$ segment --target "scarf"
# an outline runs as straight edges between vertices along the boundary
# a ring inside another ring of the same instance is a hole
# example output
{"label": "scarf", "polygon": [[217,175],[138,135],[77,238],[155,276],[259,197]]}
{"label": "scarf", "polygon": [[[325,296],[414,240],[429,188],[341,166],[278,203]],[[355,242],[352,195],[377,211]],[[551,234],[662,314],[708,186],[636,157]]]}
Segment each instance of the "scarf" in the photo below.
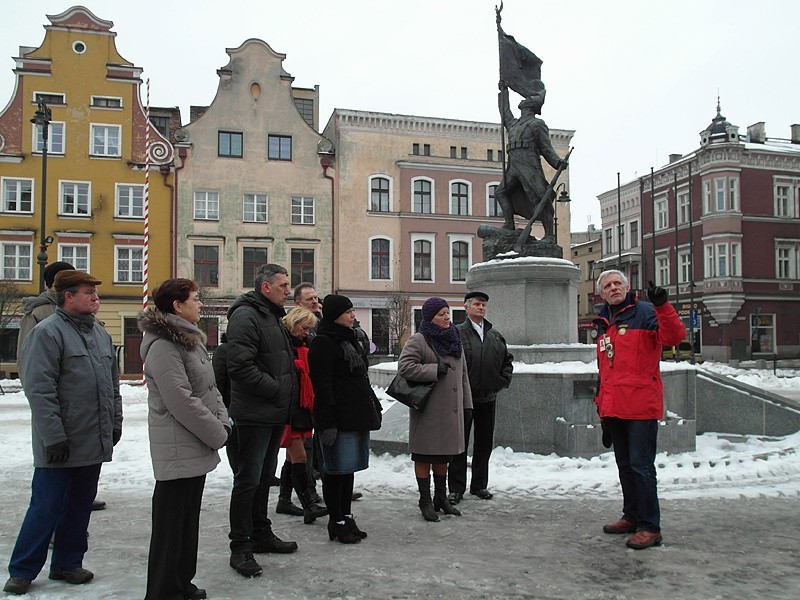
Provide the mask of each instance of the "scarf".
{"label": "scarf", "polygon": [[294,364],[299,374],[300,392],[300,406],[305,410],[313,411],[314,401],[314,393],[311,379],[309,373],[308,355],[309,349],[305,344],[294,347],[298,357],[294,359]]}
{"label": "scarf", "polygon": [[358,342],[356,336],[355,330],[330,321],[323,320],[320,324],[316,335],[326,335],[338,341],[343,351],[344,360],[350,372],[353,373],[359,370],[366,372],[366,365],[357,348]]}
{"label": "scarf", "polygon": [[436,353],[442,356],[451,356],[455,358],[460,358],[462,353],[462,346],[459,333],[455,325],[451,322],[449,328],[444,329],[428,321],[422,320],[420,327],[420,331]]}

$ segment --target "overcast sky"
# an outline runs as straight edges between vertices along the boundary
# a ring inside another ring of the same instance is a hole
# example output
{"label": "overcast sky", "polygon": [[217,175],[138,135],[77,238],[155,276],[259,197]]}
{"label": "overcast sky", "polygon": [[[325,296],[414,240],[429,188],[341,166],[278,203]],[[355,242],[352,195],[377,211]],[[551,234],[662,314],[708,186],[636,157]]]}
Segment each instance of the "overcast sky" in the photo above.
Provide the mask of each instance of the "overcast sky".
{"label": "overcast sky", "polygon": [[[506,0],[502,27],[543,60],[542,74],[548,93],[542,116],[551,128],[576,130],[571,166],[572,231],[585,230],[588,222],[600,225],[598,194],[616,187],[618,171],[623,183],[666,163],[670,153],[689,153],[699,145],[699,134],[713,119],[719,92],[723,114],[745,134],[748,125],[765,120],[767,136],[789,138],[792,123],[800,123],[800,80],[797,76],[800,53],[797,37],[800,3],[795,0],[674,0],[658,2],[647,0],[564,0],[560,1]],[[322,127],[335,107],[467,120],[498,122],[497,99],[498,63],[494,0],[190,0],[141,0],[132,4],[111,0],[86,0],[84,5],[100,18],[113,21],[120,55],[144,70],[143,78],[150,78],[152,106],[179,106],[186,123],[190,105],[208,105],[214,98],[218,81],[216,70],[229,62],[224,49],[237,47],[247,38],[260,38],[285,57],[284,66],[300,87],[320,86]],[[47,14],[56,15],[73,5],[67,1],[39,0],[35,2],[4,2],[0,33],[0,106],[5,106],[14,89],[13,60],[20,46],[39,46],[43,40]]]}

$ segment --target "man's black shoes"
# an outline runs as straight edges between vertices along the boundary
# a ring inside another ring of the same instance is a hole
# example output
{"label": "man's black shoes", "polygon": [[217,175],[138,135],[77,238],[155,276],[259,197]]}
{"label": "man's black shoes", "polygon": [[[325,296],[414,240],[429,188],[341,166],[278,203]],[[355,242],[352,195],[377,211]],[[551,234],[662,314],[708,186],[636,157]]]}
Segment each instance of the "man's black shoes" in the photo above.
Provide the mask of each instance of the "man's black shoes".
{"label": "man's black shoes", "polygon": [[461,492],[452,492],[448,495],[448,499],[451,505],[457,505],[463,498],[464,494]]}
{"label": "man's black shoes", "polygon": [[493,498],[493,494],[486,489],[482,489],[478,490],[471,490],[469,494],[474,495],[484,500],[489,500]]}

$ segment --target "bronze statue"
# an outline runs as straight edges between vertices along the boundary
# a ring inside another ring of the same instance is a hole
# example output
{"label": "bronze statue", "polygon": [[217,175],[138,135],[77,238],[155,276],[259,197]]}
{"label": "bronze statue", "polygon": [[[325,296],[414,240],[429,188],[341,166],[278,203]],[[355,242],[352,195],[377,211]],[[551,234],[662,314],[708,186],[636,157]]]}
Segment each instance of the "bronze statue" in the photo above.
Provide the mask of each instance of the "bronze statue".
{"label": "bronze statue", "polygon": [[[504,171],[503,179],[496,189],[495,197],[502,209],[505,220],[503,229],[515,231],[514,214],[529,219],[529,226],[535,220],[540,220],[546,233],[541,242],[553,243],[555,239],[553,221],[553,188],[557,178],[567,166],[567,159],[561,159],[552,146],[548,127],[542,119],[538,118],[545,100],[546,90],[541,78],[541,60],[535,55],[502,30],[500,23],[502,4],[496,11],[500,58],[499,106],[503,126],[508,132],[507,156],[508,164]],[[514,117],[509,105],[509,87],[525,98],[518,104],[521,114],[519,118]],[[557,172],[552,184],[545,177],[540,158],[545,159]]]}

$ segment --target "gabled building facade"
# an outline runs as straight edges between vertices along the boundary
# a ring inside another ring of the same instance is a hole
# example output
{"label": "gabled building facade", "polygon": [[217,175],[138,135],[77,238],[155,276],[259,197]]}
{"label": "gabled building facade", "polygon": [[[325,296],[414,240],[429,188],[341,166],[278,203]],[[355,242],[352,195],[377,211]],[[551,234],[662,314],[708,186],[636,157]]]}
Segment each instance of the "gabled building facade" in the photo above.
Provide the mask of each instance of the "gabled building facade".
{"label": "gabled building facade", "polygon": [[602,256],[602,247],[601,232],[590,224],[585,232],[571,232],[570,260],[579,268],[580,274],[577,305],[578,309],[578,343],[593,343],[596,332],[596,327],[593,320],[598,314],[595,290],[595,279],[600,274],[599,263]]}
{"label": "gabled building facade", "polygon": [[[149,281],[165,279],[171,275],[169,254],[172,198],[170,188],[173,146],[155,130],[151,132],[149,149],[145,143],[147,124],[140,98],[141,70],[117,53],[112,22],[98,18],[84,7],[74,7],[59,15],[49,15],[44,42],[37,48],[21,46],[15,69],[15,92],[0,116],[0,219],[0,262],[3,266],[2,279],[15,284],[20,296],[38,294],[42,275],[36,257],[44,240],[48,263],[63,259],[103,280],[99,290],[102,298],[100,316],[123,356],[123,370],[140,372],[136,315],[141,309],[145,265],[144,238],[145,164],[151,163],[149,187],[149,233],[151,245],[166,251],[149,254]],[[50,113],[45,183],[43,172],[43,126],[32,123],[42,100]]]}
{"label": "gabled building facade", "polygon": [[[669,289],[670,297],[684,319],[695,352],[714,360],[790,357],[800,353],[800,173],[800,125],[792,125],[789,139],[767,138],[763,122],[749,127],[746,135],[739,134],[738,127],[727,122],[719,107],[710,125],[700,133],[701,146],[687,156],[673,155],[669,164],[621,187],[623,197],[629,197],[631,214],[615,212],[616,190],[600,195],[604,231],[617,232],[618,214],[641,223],[641,246],[631,249],[631,260],[620,264],[636,282],[635,264],[643,282],[650,280]],[[603,264],[607,269],[619,265],[618,247],[607,244],[604,233]]]}
{"label": "gabled building facade", "polygon": [[[447,298],[456,322],[464,319],[463,304],[468,267],[482,261],[482,241],[475,232],[482,223],[500,227],[503,223],[502,214],[493,194],[503,175],[500,124],[336,109],[323,132],[333,142],[336,151],[333,288],[353,300],[358,318],[382,355],[395,351],[398,341],[398,311],[412,311],[411,330],[419,323],[421,306],[431,295]],[[550,130],[556,152],[565,156],[574,131]],[[568,208],[557,205],[561,243],[568,246],[570,221]],[[532,232],[539,237],[544,234],[540,227]],[[545,165],[545,174],[552,177],[553,172]]]}
{"label": "gabled building facade", "polygon": [[286,55],[275,52],[264,40],[248,39],[240,47],[227,49],[230,63],[217,71],[220,80],[216,97],[208,107],[192,107],[191,122],[175,133],[178,158],[177,275],[194,279],[201,285],[204,303],[203,324],[209,335],[209,348],[216,345],[219,332],[224,330],[226,310],[239,294],[253,289],[253,276],[261,263],[278,263],[289,269],[292,285],[308,280],[323,294],[331,289],[332,251],[332,181],[326,170],[331,161],[332,145],[313,128],[318,120],[319,89],[292,88],[293,77],[281,66]]}

